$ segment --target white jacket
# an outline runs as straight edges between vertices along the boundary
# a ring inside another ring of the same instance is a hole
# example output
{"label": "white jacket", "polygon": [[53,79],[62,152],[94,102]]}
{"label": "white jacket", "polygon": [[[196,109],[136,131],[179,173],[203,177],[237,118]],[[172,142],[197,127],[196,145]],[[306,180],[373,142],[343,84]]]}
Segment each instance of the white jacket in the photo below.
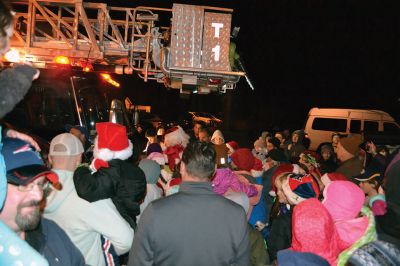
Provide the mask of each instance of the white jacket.
{"label": "white jacket", "polygon": [[44,217],[52,220],[58,224],[68,235],[72,241],[83,254],[87,265],[100,266],[105,265],[105,261],[102,250],[100,236],[101,235],[109,239],[118,254],[124,254],[130,250],[133,240],[134,234],[132,229],[127,222],[123,219],[110,199],[102,200],[90,203],[80,198],[77,194],[74,186],[73,177],[73,172],[53,169],[58,175],[63,188],[59,191],[53,190],[47,199],[47,204],[44,213]]}

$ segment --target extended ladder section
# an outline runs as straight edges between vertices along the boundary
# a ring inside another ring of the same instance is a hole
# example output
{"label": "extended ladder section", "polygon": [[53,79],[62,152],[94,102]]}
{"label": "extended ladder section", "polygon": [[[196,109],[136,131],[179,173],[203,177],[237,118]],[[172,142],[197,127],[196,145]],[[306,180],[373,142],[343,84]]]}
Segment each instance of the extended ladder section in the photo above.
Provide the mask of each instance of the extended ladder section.
{"label": "extended ladder section", "polygon": [[231,9],[175,4],[172,9],[139,6],[134,8],[112,7],[102,3],[88,3],[81,0],[31,0],[27,1],[11,1],[16,14],[14,35],[11,41],[11,47],[18,50],[25,61],[29,61],[39,67],[44,67],[53,61],[56,56],[67,56],[73,66],[85,66],[90,64],[94,70],[108,70],[120,74],[131,74],[135,72],[146,81],[155,80],[171,88],[180,89],[183,94],[192,92],[205,93],[212,91],[225,92],[226,89],[233,89],[241,76],[246,74],[242,71],[232,71],[232,59],[234,51],[230,45]]}

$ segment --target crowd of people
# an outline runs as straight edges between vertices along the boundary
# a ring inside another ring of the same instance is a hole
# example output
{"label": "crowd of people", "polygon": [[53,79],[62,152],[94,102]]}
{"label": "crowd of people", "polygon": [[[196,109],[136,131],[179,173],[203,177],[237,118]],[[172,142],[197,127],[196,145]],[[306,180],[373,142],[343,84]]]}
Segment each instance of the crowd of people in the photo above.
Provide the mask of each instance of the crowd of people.
{"label": "crowd of people", "polygon": [[[179,125],[163,131],[152,128],[145,131],[143,143],[136,134],[131,138],[124,126],[109,122],[96,123],[97,134],[92,140],[85,128],[78,126],[66,126],[66,132],[56,136],[51,140],[47,158],[42,157],[39,146],[30,136],[5,127],[0,135],[0,265],[9,265],[220,265],[400,265],[400,150],[389,151],[356,134],[343,137],[333,133],[331,143],[324,144],[316,152],[308,149],[312,141],[303,130],[288,132],[262,132],[251,147],[242,147],[234,140],[226,141],[222,129],[211,130],[205,125],[195,121],[192,129],[186,132]],[[36,69],[25,65],[2,71],[0,75],[1,103],[0,119],[18,103],[39,73]],[[0,0],[0,22],[1,52],[6,51],[12,31],[13,15],[9,7]]]}

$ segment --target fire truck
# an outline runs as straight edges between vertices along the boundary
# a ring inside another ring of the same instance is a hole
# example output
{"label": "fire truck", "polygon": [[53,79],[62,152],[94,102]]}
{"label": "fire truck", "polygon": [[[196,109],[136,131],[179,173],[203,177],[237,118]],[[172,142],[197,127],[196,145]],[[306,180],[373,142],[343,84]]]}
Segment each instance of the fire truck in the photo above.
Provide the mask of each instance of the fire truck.
{"label": "fire truck", "polygon": [[222,93],[234,89],[241,76],[245,76],[244,69],[235,63],[235,47],[231,40],[231,31],[232,9],[204,6],[173,4],[172,8],[163,8],[140,6],[133,8],[108,6],[104,3],[92,3],[79,0],[32,0],[26,1],[16,0],[11,2],[16,14],[14,35],[11,42],[11,52],[18,60],[10,56],[9,62],[17,60],[30,63],[39,68],[53,68],[60,64],[66,64],[83,71],[99,71],[105,73],[136,74],[146,82],[152,80],[163,84],[168,88],[178,89],[182,93],[199,93],[206,94],[212,92]]}
{"label": "fire truck", "polygon": [[153,81],[164,84],[166,88],[179,90],[182,96],[194,93],[202,94],[221,93],[234,89],[240,78],[246,74],[237,56],[232,38],[238,31],[237,27],[231,32],[232,9],[204,6],[173,4],[172,8],[166,8],[139,6],[134,8],[110,6],[104,3],[92,3],[79,0],[11,0],[12,7],[15,12],[14,34],[11,40],[11,49],[2,60],[4,65],[16,63],[29,63],[42,70],[39,83],[35,82],[25,98],[6,119],[18,129],[28,128],[34,134],[48,140],[62,131],[65,124],[78,124],[89,129],[90,133],[95,135],[95,122],[112,121],[126,125],[129,132],[138,123],[137,112],[128,101],[109,87],[120,87],[119,83],[112,78],[118,75],[138,75],[144,82]]}

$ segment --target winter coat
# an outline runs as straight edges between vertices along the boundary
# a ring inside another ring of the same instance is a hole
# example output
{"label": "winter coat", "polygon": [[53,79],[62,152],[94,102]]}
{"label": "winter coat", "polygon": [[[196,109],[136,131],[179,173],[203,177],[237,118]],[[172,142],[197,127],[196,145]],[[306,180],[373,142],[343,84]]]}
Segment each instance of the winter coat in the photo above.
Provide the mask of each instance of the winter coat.
{"label": "winter coat", "polygon": [[251,255],[251,265],[254,266],[262,266],[269,265],[269,258],[265,245],[264,240],[260,232],[249,225],[248,224]]}
{"label": "winter coat", "polygon": [[272,221],[269,238],[267,242],[268,251],[271,261],[277,260],[277,253],[278,251],[286,249],[290,247],[292,242],[292,211],[291,209],[286,212],[279,215]]}
{"label": "winter coat", "polygon": [[25,241],[37,251],[46,258],[50,266],[61,265],[85,265],[85,261],[83,256],[76,246],[72,243],[70,239],[67,235],[57,224],[52,221],[42,218],[39,225],[36,229],[30,231],[26,231]]}
{"label": "winter coat", "polygon": [[395,162],[390,164],[387,170],[386,176],[387,180],[385,186],[385,195],[387,206],[387,210],[385,214],[381,216],[375,217],[377,225],[378,237],[379,239],[395,244],[400,250],[400,159],[400,154],[399,154],[394,158]]}
{"label": "winter coat", "polygon": [[144,173],[139,167],[135,166],[131,163],[118,159],[114,159],[108,162],[109,166],[108,168],[101,168],[92,175],[88,167],[80,167],[76,169],[73,179],[74,181],[77,194],[82,198],[90,202],[111,198],[117,209],[123,218],[130,224],[132,228],[136,228],[136,216],[140,214],[140,203],[144,199],[146,192],[146,181]]}
{"label": "winter coat", "polygon": [[368,219],[368,226],[365,232],[355,243],[345,250],[339,255],[337,263],[341,266],[347,265],[346,264],[351,255],[359,248],[371,242],[376,240],[377,238],[374,216],[372,212],[369,208],[364,206],[361,211],[361,215],[367,217]]}
{"label": "winter coat", "polygon": [[262,173],[257,177],[252,176],[251,172],[243,171],[237,171],[235,172],[240,179],[244,182],[246,181],[256,187],[259,192],[257,196],[252,197],[250,200],[250,207],[248,213],[248,218],[249,224],[255,228],[257,220],[267,225],[268,220],[267,213],[267,207],[263,193],[263,188],[262,183],[263,185]]}
{"label": "winter coat", "polygon": [[250,259],[248,228],[244,209],[239,205],[213,192],[210,182],[182,182],[179,192],[164,198],[151,202],[142,215],[129,257],[128,266],[165,265],[183,266],[194,265],[249,265]]}
{"label": "winter coat", "polygon": [[213,190],[215,192],[218,194],[223,195],[230,189],[237,192],[241,192],[245,193],[248,197],[252,197],[258,194],[257,188],[253,185],[246,183],[241,182],[236,174],[231,170],[227,168],[222,169],[217,169],[214,179],[212,180]]}
{"label": "winter coat", "polygon": [[354,157],[341,163],[335,172],[338,173],[345,175],[346,177],[350,179],[356,176],[360,175],[363,168],[363,164],[361,160],[360,160],[357,155],[356,157]]}
{"label": "winter coat", "polygon": [[73,179],[73,172],[53,169],[56,172],[63,187],[61,191],[54,191],[49,194],[43,216],[57,222],[66,232],[85,257],[87,264],[99,266],[105,265],[100,237],[102,235],[108,238],[117,253],[121,255],[129,251],[134,234],[132,229],[127,222],[123,219],[110,199],[101,200],[90,203],[78,196],[75,189]]}

